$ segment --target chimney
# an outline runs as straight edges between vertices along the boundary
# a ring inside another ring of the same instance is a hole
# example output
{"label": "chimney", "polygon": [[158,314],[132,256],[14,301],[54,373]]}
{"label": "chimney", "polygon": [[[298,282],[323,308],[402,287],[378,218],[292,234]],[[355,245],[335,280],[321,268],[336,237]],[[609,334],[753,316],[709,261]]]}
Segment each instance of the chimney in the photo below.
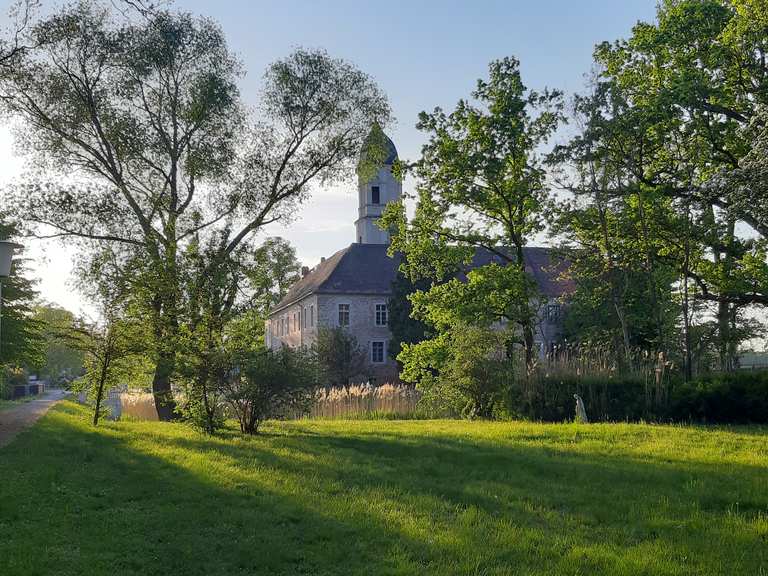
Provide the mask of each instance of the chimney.
{"label": "chimney", "polygon": [[322,257],[321,258],[321,262],[324,262],[326,258],[324,256]]}
{"label": "chimney", "polygon": [[302,278],[306,277],[309,273],[309,267],[307,266],[302,266],[301,270],[301,274]]}

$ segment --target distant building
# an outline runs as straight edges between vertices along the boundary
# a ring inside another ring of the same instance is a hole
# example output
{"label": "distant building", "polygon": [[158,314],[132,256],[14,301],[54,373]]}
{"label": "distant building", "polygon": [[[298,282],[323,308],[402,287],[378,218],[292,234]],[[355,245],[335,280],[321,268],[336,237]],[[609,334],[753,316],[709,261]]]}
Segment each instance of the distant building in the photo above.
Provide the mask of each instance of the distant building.
{"label": "distant building", "polygon": [[[397,157],[397,150],[390,139],[386,138],[388,153],[383,166],[372,180],[358,183],[359,211],[355,224],[356,242],[325,259],[312,269],[303,268],[301,279],[292,286],[285,297],[271,312],[266,324],[266,345],[274,350],[284,346],[310,346],[315,342],[319,327],[345,327],[366,350],[376,384],[398,380],[397,362],[389,355],[389,301],[399,262],[387,255],[390,234],[375,224],[387,203],[401,200],[402,184],[392,175],[392,167]],[[535,338],[543,353],[561,337],[562,319],[560,297],[571,288],[569,284],[558,279],[559,270],[553,268],[548,248],[528,247],[525,251],[526,264],[546,301],[540,312]],[[494,256],[489,251],[478,251],[472,267],[485,265],[493,261]]]}

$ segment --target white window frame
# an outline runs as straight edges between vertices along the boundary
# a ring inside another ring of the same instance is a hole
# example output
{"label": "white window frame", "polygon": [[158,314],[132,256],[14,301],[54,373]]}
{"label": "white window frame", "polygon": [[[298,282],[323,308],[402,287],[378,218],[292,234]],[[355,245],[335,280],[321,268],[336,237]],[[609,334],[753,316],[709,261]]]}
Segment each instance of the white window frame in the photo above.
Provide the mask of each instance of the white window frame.
{"label": "white window frame", "polygon": [[[375,304],[374,309],[374,322],[375,326],[380,327],[384,327],[388,326],[388,307],[387,303],[380,302]],[[384,322],[379,322],[380,316],[380,312],[383,317]],[[379,310],[379,307],[383,307],[383,310]]]}
{"label": "white window frame", "polygon": [[[371,363],[374,364],[384,364],[386,360],[386,341],[371,341],[370,355]],[[374,352],[375,345],[381,344],[381,360],[376,360]]]}
{"label": "white window frame", "polygon": [[[343,327],[349,327],[351,324],[351,307],[349,303],[339,303],[337,306],[337,320],[338,326]],[[346,323],[342,323],[342,307],[345,307],[346,317]]]}

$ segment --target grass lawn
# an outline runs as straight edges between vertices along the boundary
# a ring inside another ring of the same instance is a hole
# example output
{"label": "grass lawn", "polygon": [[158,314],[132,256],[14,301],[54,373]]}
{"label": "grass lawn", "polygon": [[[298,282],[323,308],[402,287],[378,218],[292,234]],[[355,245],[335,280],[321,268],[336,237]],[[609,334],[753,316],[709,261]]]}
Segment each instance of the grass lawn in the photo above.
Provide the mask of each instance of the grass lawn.
{"label": "grass lawn", "polygon": [[81,407],[65,401],[0,452],[0,575],[86,575],[382,574],[489,575],[495,574],[768,575],[768,428],[715,429],[640,425],[547,425],[524,423],[474,423],[454,421],[308,421],[270,424],[260,438],[242,438],[232,432],[211,440],[181,424],[110,422],[95,430],[86,423]]}

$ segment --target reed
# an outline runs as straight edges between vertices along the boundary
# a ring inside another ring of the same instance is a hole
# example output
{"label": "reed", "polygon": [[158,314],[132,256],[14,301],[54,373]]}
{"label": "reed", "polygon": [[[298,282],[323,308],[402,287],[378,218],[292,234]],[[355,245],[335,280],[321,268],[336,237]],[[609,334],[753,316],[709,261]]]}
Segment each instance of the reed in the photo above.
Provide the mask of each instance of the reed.
{"label": "reed", "polygon": [[157,412],[155,408],[154,398],[151,393],[145,392],[132,391],[130,392],[124,392],[120,395],[121,409],[121,418],[126,419],[145,421],[158,421]]}
{"label": "reed", "polygon": [[417,407],[421,394],[412,386],[388,383],[380,386],[365,384],[339,388],[322,389],[317,391],[309,413],[307,417],[325,419],[348,418],[386,418],[391,416],[410,417],[417,415]]}

